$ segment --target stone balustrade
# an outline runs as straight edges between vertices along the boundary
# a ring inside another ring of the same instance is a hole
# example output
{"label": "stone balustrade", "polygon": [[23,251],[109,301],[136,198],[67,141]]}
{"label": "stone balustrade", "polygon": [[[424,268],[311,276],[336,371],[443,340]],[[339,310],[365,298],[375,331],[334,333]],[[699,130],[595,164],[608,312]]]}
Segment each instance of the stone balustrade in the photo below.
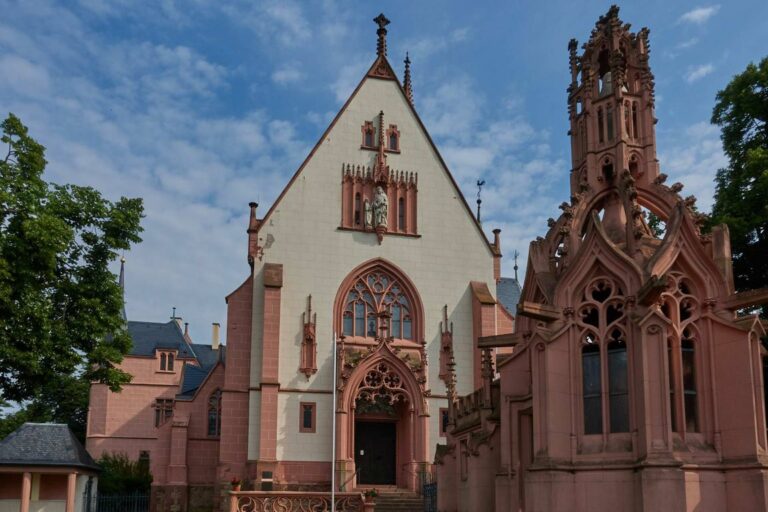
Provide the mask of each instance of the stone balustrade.
{"label": "stone balustrade", "polygon": [[[251,491],[230,491],[230,503],[229,512],[331,512],[331,492]],[[361,493],[353,492],[340,492],[335,494],[335,512],[374,512],[374,503],[366,501]]]}

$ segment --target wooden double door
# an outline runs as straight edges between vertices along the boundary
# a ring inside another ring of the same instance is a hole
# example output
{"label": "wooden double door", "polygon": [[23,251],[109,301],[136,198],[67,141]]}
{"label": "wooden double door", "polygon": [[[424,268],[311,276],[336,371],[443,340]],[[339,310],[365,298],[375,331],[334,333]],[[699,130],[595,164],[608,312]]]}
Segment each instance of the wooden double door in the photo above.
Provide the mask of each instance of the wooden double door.
{"label": "wooden double door", "polygon": [[388,421],[355,421],[355,466],[358,472],[358,484],[369,485],[396,485],[396,455],[397,449],[396,422]]}

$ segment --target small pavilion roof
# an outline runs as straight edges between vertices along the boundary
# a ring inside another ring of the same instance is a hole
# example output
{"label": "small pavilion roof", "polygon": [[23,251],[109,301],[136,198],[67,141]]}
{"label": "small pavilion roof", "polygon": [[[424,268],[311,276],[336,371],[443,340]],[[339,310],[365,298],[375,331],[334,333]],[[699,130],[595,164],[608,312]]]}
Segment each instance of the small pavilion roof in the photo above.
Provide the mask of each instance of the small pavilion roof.
{"label": "small pavilion roof", "polygon": [[25,423],[0,442],[0,466],[36,466],[84,468],[94,471],[100,471],[99,467],[75,436],[66,424],[44,423]]}

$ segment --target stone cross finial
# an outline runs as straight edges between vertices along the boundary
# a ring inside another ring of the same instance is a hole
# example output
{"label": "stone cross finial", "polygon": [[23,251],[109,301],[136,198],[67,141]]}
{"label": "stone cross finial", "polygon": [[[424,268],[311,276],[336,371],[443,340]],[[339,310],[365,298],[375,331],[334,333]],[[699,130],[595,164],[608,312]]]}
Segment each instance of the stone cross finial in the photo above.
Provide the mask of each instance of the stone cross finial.
{"label": "stone cross finial", "polygon": [[385,17],[383,13],[382,13],[372,20],[378,25],[377,36],[378,36],[377,47],[377,55],[382,56],[386,56],[387,51],[386,46],[386,37],[387,31],[385,27],[390,23],[390,20]]}

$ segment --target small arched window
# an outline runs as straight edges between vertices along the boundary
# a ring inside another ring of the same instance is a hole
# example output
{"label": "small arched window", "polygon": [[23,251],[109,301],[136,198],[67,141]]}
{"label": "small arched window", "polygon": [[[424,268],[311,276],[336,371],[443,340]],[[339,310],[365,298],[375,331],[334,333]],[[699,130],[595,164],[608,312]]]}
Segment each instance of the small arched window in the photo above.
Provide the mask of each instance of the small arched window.
{"label": "small arched window", "polygon": [[208,401],[207,430],[207,435],[213,437],[219,437],[221,433],[221,390],[216,389],[210,396]]}
{"label": "small arched window", "polygon": [[362,145],[367,148],[371,148],[374,147],[374,140],[375,130],[373,125],[371,121],[366,121],[362,127],[362,132],[363,138]]}
{"label": "small arched window", "polygon": [[174,354],[172,353],[168,353],[167,362],[167,370],[173,373],[174,369]]}
{"label": "small arched window", "polygon": [[387,135],[388,149],[391,151],[399,151],[399,132],[396,125],[390,125],[387,131]]}
{"label": "small arched window", "polygon": [[401,197],[398,201],[398,228],[401,232],[406,230],[406,223],[405,204],[405,200]]}
{"label": "small arched window", "polygon": [[392,337],[396,339],[411,340],[415,338],[414,306],[412,298],[403,285],[396,277],[382,269],[378,268],[361,274],[345,294],[343,308],[341,314],[343,334],[348,337],[376,338],[381,336]]}
{"label": "small arched window", "polygon": [[167,369],[167,357],[165,352],[161,352],[160,355],[160,370],[162,371],[166,371]]}

